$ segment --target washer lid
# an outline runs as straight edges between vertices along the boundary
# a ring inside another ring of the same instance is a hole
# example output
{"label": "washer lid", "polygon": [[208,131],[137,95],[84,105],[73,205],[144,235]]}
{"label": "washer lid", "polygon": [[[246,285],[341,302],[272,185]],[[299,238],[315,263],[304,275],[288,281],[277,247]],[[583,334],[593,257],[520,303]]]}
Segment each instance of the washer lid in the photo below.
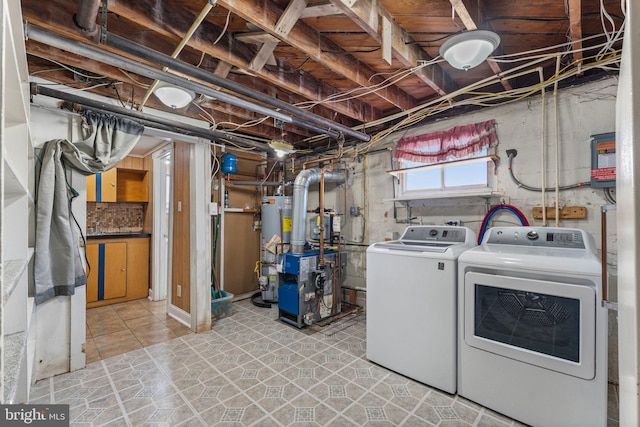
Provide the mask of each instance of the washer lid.
{"label": "washer lid", "polygon": [[379,248],[386,248],[396,250],[420,252],[435,252],[444,253],[448,248],[458,244],[454,243],[430,241],[395,240],[397,241],[392,241],[375,243],[374,245]]}

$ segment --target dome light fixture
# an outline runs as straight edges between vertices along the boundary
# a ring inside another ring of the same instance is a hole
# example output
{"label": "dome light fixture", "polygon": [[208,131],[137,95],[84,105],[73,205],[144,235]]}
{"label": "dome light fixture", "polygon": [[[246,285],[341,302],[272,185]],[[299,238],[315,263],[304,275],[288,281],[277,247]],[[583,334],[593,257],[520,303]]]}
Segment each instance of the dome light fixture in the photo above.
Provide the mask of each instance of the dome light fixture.
{"label": "dome light fixture", "polygon": [[195,93],[190,90],[163,82],[159,82],[154,89],[154,93],[159,100],[164,104],[174,109],[182,108],[186,106],[195,99]]}
{"label": "dome light fixture", "polygon": [[486,60],[491,53],[496,49],[500,42],[500,38],[496,33],[485,30],[474,30],[455,35],[443,43],[439,51],[441,56],[453,67],[465,71],[475,67]]}
{"label": "dome light fixture", "polygon": [[291,154],[296,152],[294,146],[282,140],[272,140],[267,144],[275,151],[277,156],[280,158],[284,157],[287,154]]}

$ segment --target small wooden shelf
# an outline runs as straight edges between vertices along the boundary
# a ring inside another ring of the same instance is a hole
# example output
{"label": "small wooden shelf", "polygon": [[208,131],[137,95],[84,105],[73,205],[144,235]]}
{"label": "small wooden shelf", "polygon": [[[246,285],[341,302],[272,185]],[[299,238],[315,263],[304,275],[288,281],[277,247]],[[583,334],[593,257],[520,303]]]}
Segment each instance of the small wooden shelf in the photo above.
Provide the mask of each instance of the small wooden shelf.
{"label": "small wooden shelf", "polygon": [[146,170],[126,169],[119,169],[117,171],[117,201],[148,202],[149,198],[148,181],[148,174]]}

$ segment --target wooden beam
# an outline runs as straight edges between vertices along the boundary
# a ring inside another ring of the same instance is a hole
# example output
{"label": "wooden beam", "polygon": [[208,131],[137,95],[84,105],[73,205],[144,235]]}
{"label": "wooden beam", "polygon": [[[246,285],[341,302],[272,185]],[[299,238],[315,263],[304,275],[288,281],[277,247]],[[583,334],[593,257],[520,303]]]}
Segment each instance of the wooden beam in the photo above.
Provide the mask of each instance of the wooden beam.
{"label": "wooden beam", "polygon": [[[164,4],[164,13],[172,19],[165,21],[148,10],[154,10],[154,0],[139,0],[132,2],[121,0],[110,0],[108,4],[109,10],[115,17],[109,21],[110,31],[162,52],[170,52],[172,48],[164,49],[157,45],[164,40],[171,40],[174,47],[176,40],[180,40],[193,20],[193,14],[184,8]],[[321,102],[330,96],[342,92],[336,88],[320,81],[305,71],[281,63],[278,70],[269,70],[264,68],[255,74],[269,85],[303,97],[297,102],[305,100]],[[223,30],[205,20],[189,42],[188,46],[212,57],[217,58],[243,70],[248,70],[250,61],[256,55],[253,47],[234,40],[228,37],[223,37],[215,44],[211,43],[221,34]],[[52,0],[52,8],[45,8],[36,0],[22,0],[23,14],[24,19],[52,31],[83,40],[73,29],[70,18],[77,11],[77,2],[73,0]],[[383,112],[356,98],[345,102],[339,102],[314,107],[314,113],[327,117],[334,117],[336,112],[361,122],[373,121],[383,117]],[[133,32],[114,27],[118,20],[135,22],[137,31]],[[148,36],[153,33],[153,37]]]}
{"label": "wooden beam", "polygon": [[283,13],[278,20],[275,26],[275,32],[281,37],[287,37],[293,27],[298,21],[302,13],[307,6],[309,0],[291,0]]}
{"label": "wooden beam", "polygon": [[581,50],[582,48],[582,27],[581,0],[568,0],[569,10],[569,29],[570,39],[572,44],[574,64],[576,67],[580,67],[582,63],[583,54]]}
{"label": "wooden beam", "polygon": [[[267,42],[262,44],[258,52],[249,65],[249,69],[254,72],[260,71],[264,66],[273,56],[274,49],[276,48],[280,40]],[[275,59],[272,60],[275,62]]]}
{"label": "wooden beam", "polygon": [[300,19],[309,18],[313,18],[327,16],[338,15],[342,13],[335,5],[331,3],[327,0],[325,3],[321,4],[308,5],[301,14]]}
{"label": "wooden beam", "polygon": [[[400,62],[409,67],[415,67],[424,62],[428,62],[434,60],[428,54],[415,43],[409,33],[396,22],[393,17],[377,0],[360,0],[356,2],[349,0],[331,0],[335,6],[356,23],[376,41],[382,44],[382,40],[379,28],[379,15],[388,20],[391,27],[392,38],[391,42],[394,55]],[[415,74],[441,96],[459,88],[438,64],[433,64],[428,67],[419,69]]]}
{"label": "wooden beam", "polygon": [[[451,5],[453,6],[456,12],[465,26],[467,30],[472,31],[478,29],[477,23],[482,21],[481,7],[477,0],[450,0]],[[502,70],[498,62],[489,60],[487,62],[491,69],[496,74],[501,74]],[[512,87],[510,83],[507,79],[500,79],[501,83],[506,90],[512,90]]]}
{"label": "wooden beam", "polygon": [[[276,33],[281,37],[286,37],[295,24],[298,20],[300,15],[307,4],[307,0],[292,0],[278,20],[275,27]],[[258,54],[254,58],[249,65],[249,69],[253,71],[258,71],[262,69],[267,62],[277,65],[273,52],[278,45],[280,40],[276,37],[269,34],[274,40],[265,41],[260,47]]]}
{"label": "wooden beam", "polygon": [[468,31],[472,31],[478,29],[476,22],[479,18],[477,16],[475,21],[468,10],[473,8],[468,9],[465,5],[462,0],[450,0],[451,5],[453,6],[460,19]]}
{"label": "wooden beam", "polygon": [[385,17],[382,17],[381,32],[382,38],[381,36],[382,55],[383,59],[390,65],[392,64],[392,50],[393,46],[392,39],[393,35],[392,30],[392,24],[390,20]]}
{"label": "wooden beam", "polygon": [[262,31],[251,31],[253,32],[239,33],[234,34],[234,39],[247,43],[261,44],[275,41],[279,42],[278,38],[266,32]]}
{"label": "wooden beam", "polygon": [[[384,82],[384,78],[378,75],[377,72],[353,56],[349,54],[337,44],[303,21],[299,21],[292,29],[285,41],[292,46],[306,53],[317,62],[364,88],[368,88]],[[218,0],[218,5],[225,7],[233,13],[258,26],[269,33],[276,34],[275,27],[277,21],[283,12],[277,4],[270,0],[265,0],[257,2],[253,0]],[[392,85],[375,91],[376,95],[402,110],[406,110],[417,106],[416,100],[396,86]]]}
{"label": "wooden beam", "polygon": [[233,65],[226,62],[222,60],[221,59],[218,63],[214,72],[214,75],[219,76],[217,77],[227,78],[230,72],[233,67]]}

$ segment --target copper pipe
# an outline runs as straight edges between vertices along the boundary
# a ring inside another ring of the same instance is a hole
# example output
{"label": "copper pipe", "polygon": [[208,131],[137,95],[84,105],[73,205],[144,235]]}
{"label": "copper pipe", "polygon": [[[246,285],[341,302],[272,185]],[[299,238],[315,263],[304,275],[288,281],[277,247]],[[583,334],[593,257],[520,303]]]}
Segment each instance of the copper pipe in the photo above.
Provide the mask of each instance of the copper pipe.
{"label": "copper pipe", "polygon": [[308,161],[303,163],[303,169],[306,169],[307,165],[312,164],[328,161],[332,162],[334,160],[338,160],[342,158],[343,154],[344,137],[341,133],[339,140],[338,141],[338,152],[335,156],[331,156]]}

